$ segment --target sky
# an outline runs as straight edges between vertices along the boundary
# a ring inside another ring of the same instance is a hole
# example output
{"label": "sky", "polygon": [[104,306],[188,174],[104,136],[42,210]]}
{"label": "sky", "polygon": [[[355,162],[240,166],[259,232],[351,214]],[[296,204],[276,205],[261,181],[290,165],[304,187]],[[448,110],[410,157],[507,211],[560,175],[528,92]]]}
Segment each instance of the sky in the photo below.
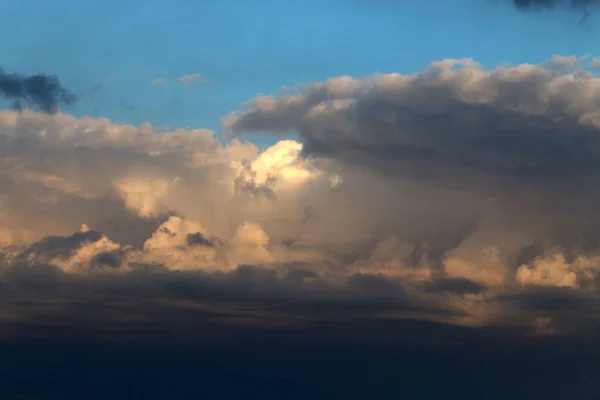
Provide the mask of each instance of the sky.
{"label": "sky", "polygon": [[145,398],[326,398],[597,399],[600,352],[600,91],[597,0],[344,0],[288,2],[262,1],[78,1],[6,0],[0,3],[0,254],[0,354],[0,398]]}
{"label": "sky", "polygon": [[[3,46],[2,66],[5,70],[29,74],[53,74],[82,99],[68,111],[79,116],[105,117],[115,122],[139,124],[147,121],[158,127],[201,127],[220,131],[220,118],[259,93],[276,94],[282,87],[318,81],[337,75],[367,76],[377,72],[415,73],[436,59],[470,57],[487,66],[541,62],[555,55],[596,55],[598,51],[598,31],[593,29],[595,17],[589,19],[586,26],[577,26],[581,11],[532,13],[520,11],[507,1],[457,0],[450,1],[426,0],[422,1],[314,0],[284,2],[261,0],[245,3],[234,0],[214,1],[181,1],[175,6],[164,0],[133,2],[87,0],[75,3],[64,0],[50,3],[42,0],[6,0],[0,6],[2,17],[0,34],[8,39]],[[179,78],[200,73],[204,81],[181,86]],[[152,86],[152,82],[162,77],[169,85]]]}

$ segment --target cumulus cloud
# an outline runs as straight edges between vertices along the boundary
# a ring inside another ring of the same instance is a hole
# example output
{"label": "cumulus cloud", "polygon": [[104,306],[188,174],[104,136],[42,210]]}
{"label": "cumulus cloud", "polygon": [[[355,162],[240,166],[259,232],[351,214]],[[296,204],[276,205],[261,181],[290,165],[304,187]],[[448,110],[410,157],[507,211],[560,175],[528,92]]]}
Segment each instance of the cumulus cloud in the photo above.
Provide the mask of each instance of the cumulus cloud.
{"label": "cumulus cloud", "polygon": [[[411,75],[379,74],[366,78],[338,77],[278,96],[260,96],[246,104],[247,109],[227,116],[222,122],[234,133],[265,132],[276,135],[297,134],[303,145],[302,158],[315,164],[326,162],[344,179],[359,170],[373,179],[382,179],[397,188],[411,184],[412,190],[403,191],[413,199],[427,192],[420,204],[430,203],[430,213],[446,206],[444,216],[462,214],[458,220],[441,222],[441,214],[429,222],[453,230],[430,263],[452,278],[463,278],[491,287],[506,287],[512,282],[524,285],[589,288],[597,281],[597,214],[595,204],[600,198],[594,187],[599,178],[600,165],[595,148],[600,148],[597,108],[599,79],[579,65],[585,58],[557,56],[543,64],[486,69],[472,60],[445,60],[433,63],[425,71]],[[401,213],[407,219],[417,214],[413,211]],[[528,250],[539,246],[539,252],[528,256]],[[464,201],[470,201],[468,210],[460,208]],[[430,245],[436,241],[429,238],[422,241]],[[397,220],[396,227],[408,224]],[[424,223],[429,215],[419,219]]]}
{"label": "cumulus cloud", "polygon": [[[485,70],[471,60],[446,60],[432,64],[426,71],[414,75],[386,74],[359,80],[348,77],[335,78],[308,86],[299,93],[279,97],[265,96],[256,98],[245,113],[230,116],[226,124],[235,131],[300,132],[306,155],[324,155],[354,162],[368,163],[370,167],[406,164],[401,173],[424,174],[423,169],[429,169],[432,175],[444,175],[451,180],[453,174],[468,171],[493,176],[559,180],[588,176],[596,171],[596,160],[582,138],[592,136],[599,120],[594,103],[598,78],[586,72],[565,73],[550,66],[521,65],[514,67]],[[567,60],[555,58],[551,65]],[[565,126],[576,131],[565,133]],[[428,168],[418,168],[426,163]]]}
{"label": "cumulus cloud", "polygon": [[[258,131],[284,136],[293,131],[299,140],[283,139],[265,150],[237,139],[223,145],[211,131],[202,129],[161,132],[147,124],[137,127],[63,114],[0,111],[0,230],[3,300],[0,316],[19,326],[35,323],[106,326],[122,331],[136,324],[186,324],[191,315],[238,323],[296,325],[336,320],[412,318],[477,327],[510,327],[534,334],[593,333],[597,325],[600,266],[598,194],[600,133],[597,111],[599,79],[576,65],[578,58],[556,57],[548,63],[485,69],[472,60],[443,60],[414,75],[380,74],[365,78],[338,77],[278,96],[261,96],[246,104],[246,108],[223,119],[228,130],[239,135]],[[106,311],[95,322],[83,321],[79,307],[96,307],[103,303]],[[571,304],[582,305],[575,316]]]}
{"label": "cumulus cloud", "polygon": [[25,104],[37,107],[42,111],[49,113],[53,113],[57,111],[60,104],[70,104],[74,103],[76,99],[75,95],[62,86],[56,76],[50,75],[39,75],[27,76],[16,73],[7,73],[0,67],[0,96],[13,101],[13,108],[17,110],[21,110]]}

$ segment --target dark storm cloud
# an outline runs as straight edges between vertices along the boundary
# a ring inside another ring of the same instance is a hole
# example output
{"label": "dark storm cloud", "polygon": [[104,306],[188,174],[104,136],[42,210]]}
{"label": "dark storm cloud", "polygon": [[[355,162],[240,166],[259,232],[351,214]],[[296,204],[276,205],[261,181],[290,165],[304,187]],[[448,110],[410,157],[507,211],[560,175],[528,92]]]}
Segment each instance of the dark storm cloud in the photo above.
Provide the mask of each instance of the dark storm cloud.
{"label": "dark storm cloud", "polygon": [[48,113],[53,113],[57,111],[60,104],[73,104],[76,100],[76,96],[63,87],[56,76],[48,75],[37,75],[27,76],[15,73],[8,74],[0,67],[0,96],[13,101],[13,105],[15,109],[19,110],[23,107],[23,103],[38,107],[41,110]]}

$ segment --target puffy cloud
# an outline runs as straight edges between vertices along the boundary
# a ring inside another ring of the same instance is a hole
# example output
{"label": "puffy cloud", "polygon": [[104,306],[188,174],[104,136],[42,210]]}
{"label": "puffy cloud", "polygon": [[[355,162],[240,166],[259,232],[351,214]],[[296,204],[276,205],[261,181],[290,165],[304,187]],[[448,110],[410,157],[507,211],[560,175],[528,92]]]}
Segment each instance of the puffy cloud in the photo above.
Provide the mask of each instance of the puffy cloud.
{"label": "puffy cloud", "polygon": [[410,177],[432,176],[452,181],[456,173],[462,181],[466,172],[471,176],[513,177],[525,180],[561,180],[587,177],[597,171],[598,163],[594,150],[599,145],[594,135],[600,119],[597,110],[599,79],[586,71],[565,72],[553,66],[564,65],[564,59],[554,59],[552,63],[540,65],[523,65],[486,70],[471,60],[446,60],[431,64],[426,71],[412,75],[382,74],[359,80],[343,77],[309,85],[296,94],[260,97],[251,102],[247,111],[230,117],[225,123],[235,132],[264,131],[278,133],[299,132],[305,155],[334,157],[346,162],[397,170]]}
{"label": "puffy cloud", "polygon": [[[594,203],[599,193],[594,189],[600,170],[597,104],[600,81],[595,75],[580,69],[564,69],[565,59],[554,58],[551,62],[538,65],[522,65],[486,70],[471,60],[449,60],[433,63],[423,72],[411,75],[379,74],[359,80],[343,77],[308,85],[296,93],[257,98],[248,104],[248,109],[225,118],[225,125],[234,132],[269,132],[273,134],[297,133],[303,145],[303,156],[316,162],[326,160],[334,163],[339,170],[358,169],[380,177],[384,175],[398,187],[407,182],[427,188],[410,191],[413,197],[433,187],[458,195],[470,192],[471,203],[481,195],[479,206],[496,215],[494,224],[502,225],[520,224],[519,230],[550,230],[549,234],[568,229],[570,224],[583,227],[584,221],[599,218]],[[514,216],[516,209],[520,217],[508,224],[506,219]],[[562,225],[555,230],[542,225]]]}
{"label": "puffy cloud", "polygon": [[[158,131],[147,124],[137,127],[57,113],[53,115],[31,112],[0,112],[0,237],[3,293],[9,294],[1,312],[25,325],[47,311],[47,321],[81,324],[78,305],[111,305],[101,320],[121,331],[131,315],[141,315],[139,323],[185,324],[191,314],[261,324],[303,324],[317,321],[359,318],[415,318],[472,326],[511,326],[541,335],[593,330],[598,293],[598,175],[598,78],[577,66],[578,59],[556,57],[548,63],[485,70],[472,60],[444,60],[415,75],[389,74],[365,78],[339,77],[279,96],[261,96],[247,104],[247,109],[224,118],[226,126],[237,134],[259,131],[283,135],[293,131],[299,140],[284,139],[264,150],[237,139],[223,145],[210,130]],[[588,307],[570,318],[566,308],[552,313],[546,305],[555,295],[567,302],[574,298]],[[152,318],[152,308],[163,314]]]}
{"label": "puffy cloud", "polygon": [[[470,59],[434,61],[425,71],[411,75],[379,74],[361,79],[338,77],[277,96],[260,96],[246,104],[246,110],[231,114],[222,121],[233,133],[264,132],[276,135],[297,134],[302,145],[302,159],[336,172],[346,185],[355,186],[358,175],[369,176],[370,207],[391,210],[387,217],[405,243],[426,243],[429,249],[428,264],[433,277],[441,273],[448,279],[466,279],[494,291],[509,290],[510,285],[569,287],[587,291],[597,283],[598,214],[596,205],[600,195],[594,188],[599,178],[600,127],[598,113],[600,79],[583,69],[585,58],[556,56],[542,64],[485,69]],[[403,204],[399,193],[376,191],[377,180],[399,189],[416,203]],[[387,222],[370,209],[371,218],[363,227],[376,219],[380,235]],[[399,207],[375,205],[381,198],[395,199]],[[399,226],[414,228],[403,236]],[[434,234],[434,229],[446,229],[446,235]],[[531,255],[526,254],[539,245],[541,250]],[[393,218],[401,214],[404,220]]]}
{"label": "puffy cloud", "polygon": [[593,256],[589,256],[566,254],[558,249],[551,249],[551,250],[537,257],[528,264],[523,265],[518,268],[516,277],[518,282],[524,285],[531,284],[546,286],[568,287],[579,288],[593,284],[593,280],[600,275],[600,259],[597,255]]}

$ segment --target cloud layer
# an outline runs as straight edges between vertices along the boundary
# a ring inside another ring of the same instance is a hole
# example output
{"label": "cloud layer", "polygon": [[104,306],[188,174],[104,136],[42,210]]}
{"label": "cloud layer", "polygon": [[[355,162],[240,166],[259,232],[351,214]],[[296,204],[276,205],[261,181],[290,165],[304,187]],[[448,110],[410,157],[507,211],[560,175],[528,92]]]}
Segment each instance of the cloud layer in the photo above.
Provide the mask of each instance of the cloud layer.
{"label": "cloud layer", "polygon": [[228,130],[239,135],[255,132],[286,136],[294,132],[299,140],[284,139],[264,150],[236,139],[223,146],[208,129],[160,132],[148,125],[137,127],[63,114],[0,112],[0,233],[3,295],[0,317],[8,322],[4,335],[32,324],[73,326],[122,331],[149,324],[171,326],[195,319],[264,326],[292,326],[357,319],[411,318],[476,327],[500,327],[536,334],[595,334],[600,323],[598,220],[599,126],[600,79],[561,57],[540,65],[523,65],[486,70],[471,60],[444,60],[415,75],[379,74],[364,78],[338,77],[277,96],[259,96],[223,120]]}

